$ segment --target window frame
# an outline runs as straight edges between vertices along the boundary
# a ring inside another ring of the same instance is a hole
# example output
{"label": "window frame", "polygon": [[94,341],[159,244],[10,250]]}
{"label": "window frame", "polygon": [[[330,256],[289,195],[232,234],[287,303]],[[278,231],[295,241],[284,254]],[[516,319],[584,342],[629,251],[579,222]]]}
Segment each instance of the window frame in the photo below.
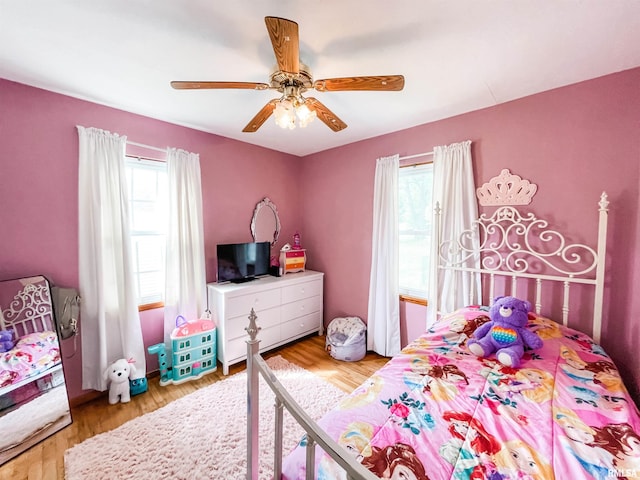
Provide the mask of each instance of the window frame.
{"label": "window frame", "polygon": [[[131,242],[132,260],[132,266],[136,288],[136,301],[138,305],[138,311],[142,311],[164,307],[164,287],[165,283],[164,272],[166,265],[166,224],[164,231],[158,230],[134,230],[133,225],[134,209],[133,186],[132,182],[129,176],[129,171],[133,168],[139,167],[154,171],[167,173],[166,161],[144,157],[136,155],[125,154],[125,167],[127,171],[127,189],[130,215],[129,236]],[[160,299],[155,301],[144,300],[151,297],[142,297],[139,292],[140,284],[140,275],[139,265],[135,265],[137,256],[135,252],[135,245],[134,238],[148,235],[161,235],[165,238],[161,249],[162,267],[152,271],[161,272],[162,280],[162,284],[161,291],[158,292]]]}
{"label": "window frame", "polygon": [[[422,290],[417,288],[409,288],[399,285],[400,293],[400,300],[410,303],[426,306],[428,305],[427,293],[426,290]],[[433,161],[428,161],[426,162],[407,163],[399,165],[399,176],[404,169],[426,167],[429,169],[433,181]],[[431,196],[431,202],[425,205],[425,210],[431,212],[433,211],[433,207],[432,194]],[[399,217],[400,215],[400,197],[398,200]],[[429,267],[427,263],[426,269],[428,274]],[[399,228],[399,236],[401,235],[400,226]],[[399,249],[401,248],[400,241],[399,243]],[[428,221],[430,227],[430,221]]]}

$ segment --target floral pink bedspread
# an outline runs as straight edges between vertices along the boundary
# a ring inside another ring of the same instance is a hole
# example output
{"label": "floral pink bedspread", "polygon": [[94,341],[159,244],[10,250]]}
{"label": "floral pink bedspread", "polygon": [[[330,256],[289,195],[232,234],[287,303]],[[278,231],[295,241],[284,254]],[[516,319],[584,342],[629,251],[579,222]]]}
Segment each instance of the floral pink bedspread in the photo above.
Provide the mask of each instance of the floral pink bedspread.
{"label": "floral pink bedspread", "polygon": [[[326,431],[381,479],[583,479],[640,478],[640,416],[613,363],[604,351],[587,336],[547,319],[530,315],[529,327],[542,337],[545,345],[537,351],[526,351],[521,367],[514,369],[498,364],[493,357],[481,359],[469,353],[465,346],[466,339],[478,325],[489,319],[483,308],[468,307],[446,317],[410,345],[318,422]],[[282,478],[293,480],[305,478],[304,439],[284,461]],[[346,479],[345,472],[318,448],[316,455],[316,475],[318,479]]]}
{"label": "floral pink bedspread", "polygon": [[0,388],[23,380],[45,371],[61,362],[59,346],[56,333],[51,331],[44,331],[29,334],[24,336],[17,341],[15,347],[11,350],[0,354]]}

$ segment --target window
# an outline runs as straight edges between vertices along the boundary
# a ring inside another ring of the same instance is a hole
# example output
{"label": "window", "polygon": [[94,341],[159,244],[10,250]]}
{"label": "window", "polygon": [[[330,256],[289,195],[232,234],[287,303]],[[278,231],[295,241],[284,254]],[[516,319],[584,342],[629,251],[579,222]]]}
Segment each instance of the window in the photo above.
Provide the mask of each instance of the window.
{"label": "window", "polygon": [[429,262],[430,244],[432,232],[432,221],[433,213],[432,202],[433,164],[430,163],[400,168],[398,181],[399,195],[398,201],[399,205],[399,285],[401,294],[426,300]]}
{"label": "window", "polygon": [[132,240],[132,251],[134,278],[138,303],[140,307],[160,306],[164,299],[165,275],[165,254],[167,215],[168,210],[167,199],[167,171],[165,162],[145,160],[131,157],[127,157],[126,165],[127,183],[130,205],[130,232]]}

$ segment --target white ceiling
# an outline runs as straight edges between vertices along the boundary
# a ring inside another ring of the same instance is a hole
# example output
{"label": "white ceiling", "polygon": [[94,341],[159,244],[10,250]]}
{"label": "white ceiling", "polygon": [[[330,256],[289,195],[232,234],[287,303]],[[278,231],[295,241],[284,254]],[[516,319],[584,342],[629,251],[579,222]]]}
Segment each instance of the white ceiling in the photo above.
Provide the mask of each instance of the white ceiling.
{"label": "white ceiling", "polygon": [[[299,156],[309,154],[511,100],[553,88],[640,66],[640,0],[325,0],[318,2],[295,0],[236,0],[223,2],[207,0],[0,0],[0,77]],[[406,82],[402,92],[312,92],[349,127],[336,134],[317,119],[305,129],[281,130],[271,118],[255,133],[241,133],[246,123],[271,99],[279,96],[276,91],[230,90],[177,91],[169,87],[170,80],[267,82],[275,60],[263,17],[280,16],[299,23],[301,61],[310,67],[315,79],[351,76],[403,74]]]}

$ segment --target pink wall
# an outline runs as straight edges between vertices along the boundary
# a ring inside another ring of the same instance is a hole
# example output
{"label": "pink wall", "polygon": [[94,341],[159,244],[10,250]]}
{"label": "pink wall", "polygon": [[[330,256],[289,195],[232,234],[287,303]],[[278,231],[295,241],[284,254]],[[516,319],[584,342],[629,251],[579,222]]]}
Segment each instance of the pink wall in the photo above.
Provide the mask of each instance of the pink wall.
{"label": "pink wall", "polygon": [[[0,79],[0,223],[3,227],[0,237],[0,279],[43,273],[56,285],[78,287],[78,215],[77,186],[78,139],[75,125],[92,126],[126,135],[130,140],[158,147],[172,146],[199,153],[201,162],[207,279],[215,281],[215,247],[217,243],[250,241],[250,220],[256,203],[266,195],[277,205],[283,227],[281,244],[286,242],[300,226],[299,194],[292,166],[297,165],[299,158],[236,141],[155,120]],[[72,340],[63,341],[64,366],[70,395],[73,399],[81,395],[81,349],[79,335],[76,349]],[[162,310],[152,310],[141,313],[145,343],[151,345],[162,341]],[[148,357],[150,371],[157,367],[156,359]]]}
{"label": "pink wall", "polygon": [[[396,153],[407,155],[431,150],[434,146],[471,139],[477,184],[485,181],[506,167],[538,184],[539,193],[531,206],[535,213],[576,234],[576,241],[591,241],[596,235],[596,204],[602,190],[608,191],[611,202],[603,344],[618,364],[637,399],[640,386],[640,357],[637,346],[640,335],[640,301],[632,287],[640,281],[638,198],[640,187],[640,88],[640,69],[636,69],[346,146],[299,159],[295,157],[21,85],[0,79],[0,206],[0,221],[4,228],[0,240],[0,279],[42,272],[58,285],[77,286],[77,136],[74,125],[94,126],[127,135],[133,141],[163,147],[167,145],[200,153],[202,171],[208,280],[215,278],[212,260],[216,243],[249,240],[249,221],[256,202],[267,195],[277,204],[283,227],[280,246],[298,229],[309,254],[309,268],[325,272],[325,323],[336,316],[357,315],[366,320],[371,247],[372,203],[375,158]],[[423,326],[423,308],[407,305],[403,306],[402,341],[415,337]],[[146,344],[157,343],[161,338],[161,309],[141,313]],[[64,360],[71,397],[81,396],[80,359],[78,354]],[[305,180],[300,190],[289,187],[294,164]],[[72,344],[66,340],[62,353],[67,357],[72,354]],[[149,359],[150,368],[155,367],[155,359]]]}
{"label": "pink wall", "polygon": [[[366,319],[371,248],[373,182],[376,158],[393,154],[407,155],[430,151],[436,145],[444,145],[469,139],[472,143],[476,183],[480,185],[506,168],[538,184],[538,193],[530,208],[540,217],[546,218],[561,230],[573,232],[577,241],[595,243],[597,236],[597,203],[603,189],[610,196],[607,276],[605,298],[603,345],[616,361],[636,398],[640,403],[640,300],[634,288],[640,281],[638,206],[640,153],[640,68],[550,91],[511,102],[309,156],[303,162],[305,185],[303,200],[305,244],[311,253],[311,267],[325,272],[325,319],[350,314]],[[413,328],[425,309],[411,308],[404,329]]]}

